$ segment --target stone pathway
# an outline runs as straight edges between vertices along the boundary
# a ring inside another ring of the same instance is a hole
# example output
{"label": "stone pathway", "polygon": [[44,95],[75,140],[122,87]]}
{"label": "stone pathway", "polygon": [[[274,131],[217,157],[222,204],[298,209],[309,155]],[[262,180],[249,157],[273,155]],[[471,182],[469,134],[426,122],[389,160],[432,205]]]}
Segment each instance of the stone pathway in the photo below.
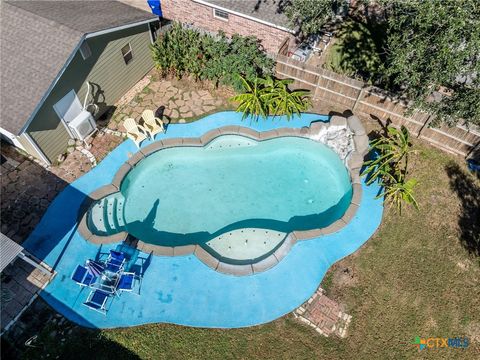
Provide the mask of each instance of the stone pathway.
{"label": "stone pathway", "polygon": [[227,108],[231,107],[227,99],[232,95],[224,90],[218,91],[202,89],[199,84],[184,81],[159,79],[155,74],[150,74],[143,79],[128,93],[120,100],[115,111],[112,116],[112,121],[107,125],[109,129],[124,132],[122,122],[125,118],[130,117],[139,121],[142,113],[145,109],[153,110],[161,119],[167,123],[186,122],[192,121],[200,117],[218,110],[220,108]]}
{"label": "stone pathway", "polygon": [[90,142],[89,152],[94,156],[97,162],[100,162],[109,152],[115,148],[124,141],[123,134],[116,135],[111,133],[103,132],[105,131],[101,131],[95,135],[95,136]]}
{"label": "stone pathway", "polygon": [[303,322],[313,327],[319,333],[327,337],[332,334],[334,334],[340,337],[345,337],[347,328],[351,320],[351,316],[343,312],[339,304],[326,296],[321,288],[319,288],[308,301],[294,311],[294,316]]}

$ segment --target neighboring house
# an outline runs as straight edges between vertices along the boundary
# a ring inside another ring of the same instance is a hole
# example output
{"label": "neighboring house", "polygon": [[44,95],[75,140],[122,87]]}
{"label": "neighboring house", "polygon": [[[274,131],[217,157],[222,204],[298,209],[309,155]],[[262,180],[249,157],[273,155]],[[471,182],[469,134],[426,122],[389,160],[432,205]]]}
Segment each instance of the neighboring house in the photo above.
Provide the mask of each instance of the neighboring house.
{"label": "neighboring house", "polygon": [[[59,154],[64,153],[69,139],[84,131],[85,127],[76,134],[71,125],[79,113],[90,115],[84,109],[84,104],[94,103],[89,107],[96,119],[112,106],[153,67],[149,46],[154,40],[159,19],[152,14],[116,1],[1,1],[1,55],[0,132],[3,138],[48,164],[55,162]],[[94,125],[94,120],[89,118],[90,123],[81,123],[82,126]]]}
{"label": "neighboring house", "polygon": [[267,52],[271,54],[277,54],[281,48],[286,47],[290,49],[294,47],[295,32],[290,27],[288,18],[279,8],[280,0],[165,0],[161,0],[161,7],[164,18],[185,23],[193,24],[195,26],[212,32],[223,31],[228,35],[239,34],[244,36],[253,35],[259,39]]}

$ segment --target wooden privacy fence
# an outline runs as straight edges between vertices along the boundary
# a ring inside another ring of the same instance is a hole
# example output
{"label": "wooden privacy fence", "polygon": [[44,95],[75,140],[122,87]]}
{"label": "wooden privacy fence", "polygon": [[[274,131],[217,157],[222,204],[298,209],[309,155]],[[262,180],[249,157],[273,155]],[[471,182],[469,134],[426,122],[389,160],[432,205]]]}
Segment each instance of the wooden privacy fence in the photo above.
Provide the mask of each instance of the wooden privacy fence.
{"label": "wooden privacy fence", "polygon": [[330,103],[342,108],[349,109],[358,116],[367,120],[378,119],[384,123],[388,120],[395,126],[405,125],[411,133],[446,151],[460,155],[467,156],[475,150],[480,148],[480,130],[476,127],[467,128],[462,125],[453,126],[429,127],[428,125],[434,118],[428,113],[416,111],[406,116],[407,104],[404,100],[393,97],[382,89],[367,85],[363,82],[323,69],[311,66],[304,63],[282,55],[276,55],[276,75],[280,78],[290,78],[294,80],[293,87],[312,90],[313,100]]}

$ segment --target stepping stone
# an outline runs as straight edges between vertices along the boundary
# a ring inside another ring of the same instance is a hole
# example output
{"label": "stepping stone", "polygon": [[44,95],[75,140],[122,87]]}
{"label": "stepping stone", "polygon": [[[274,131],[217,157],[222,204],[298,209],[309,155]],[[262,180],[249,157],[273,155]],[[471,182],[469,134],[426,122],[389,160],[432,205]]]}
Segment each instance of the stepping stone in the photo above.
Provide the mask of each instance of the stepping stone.
{"label": "stepping stone", "polygon": [[196,116],[199,116],[204,114],[204,111],[202,109],[198,108],[193,108],[192,111]]}
{"label": "stepping stone", "polygon": [[181,113],[182,117],[189,118],[189,117],[193,117],[194,115],[190,110],[189,112],[183,113]]}
{"label": "stepping stone", "polygon": [[158,91],[160,89],[161,85],[161,83],[157,82],[153,82],[155,83],[150,84],[150,86],[149,86],[151,90],[156,91]]}
{"label": "stepping stone", "polygon": [[188,112],[190,109],[190,107],[186,105],[185,105],[181,107],[180,106],[179,110],[181,113]]}
{"label": "stepping stone", "polygon": [[216,107],[214,106],[204,106],[203,109],[204,112],[210,112],[216,109]]}
{"label": "stepping stone", "polygon": [[[159,82],[155,84],[159,84],[156,86],[157,90],[167,90],[172,87],[172,85],[170,81],[167,81],[163,82]],[[152,84],[151,89],[153,86]]]}
{"label": "stepping stone", "polygon": [[207,95],[201,96],[201,99],[204,101],[213,100],[213,97],[209,94]]}
{"label": "stepping stone", "polygon": [[175,103],[178,107],[182,107],[185,106],[185,101],[181,99],[179,99],[175,101]]}

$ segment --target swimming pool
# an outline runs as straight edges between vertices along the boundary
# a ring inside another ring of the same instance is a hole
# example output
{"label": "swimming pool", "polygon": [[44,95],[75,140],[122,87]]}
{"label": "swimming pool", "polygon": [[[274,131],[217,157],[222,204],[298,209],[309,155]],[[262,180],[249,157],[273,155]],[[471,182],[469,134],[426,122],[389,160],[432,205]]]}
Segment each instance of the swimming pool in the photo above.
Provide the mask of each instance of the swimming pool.
{"label": "swimming pool", "polygon": [[352,188],[348,172],[335,152],[323,144],[307,138],[297,137],[278,137],[263,141],[257,141],[241,135],[221,135],[202,147],[180,146],[157,151],[140,161],[124,178],[119,191],[97,201],[89,212],[89,225],[92,231],[99,235],[109,235],[125,231],[146,243],[171,247],[198,244],[225,258],[242,262],[251,262],[269,253],[292,231],[325,227],[342,217],[351,202]]}

